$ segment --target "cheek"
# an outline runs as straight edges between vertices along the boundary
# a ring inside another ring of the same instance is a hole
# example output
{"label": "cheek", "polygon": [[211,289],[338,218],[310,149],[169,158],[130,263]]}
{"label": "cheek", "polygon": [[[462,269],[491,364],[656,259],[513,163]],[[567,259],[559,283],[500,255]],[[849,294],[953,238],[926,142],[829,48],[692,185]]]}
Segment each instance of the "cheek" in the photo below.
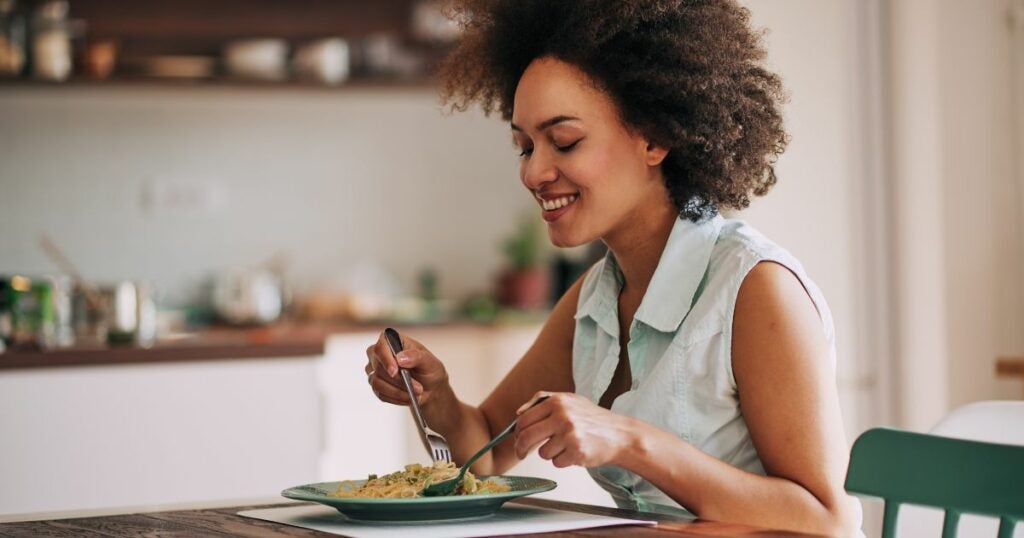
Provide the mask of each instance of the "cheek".
{"label": "cheek", "polygon": [[581,157],[575,162],[570,176],[581,189],[600,196],[610,182],[609,179],[615,176],[614,168],[615,160],[608,151],[595,151]]}

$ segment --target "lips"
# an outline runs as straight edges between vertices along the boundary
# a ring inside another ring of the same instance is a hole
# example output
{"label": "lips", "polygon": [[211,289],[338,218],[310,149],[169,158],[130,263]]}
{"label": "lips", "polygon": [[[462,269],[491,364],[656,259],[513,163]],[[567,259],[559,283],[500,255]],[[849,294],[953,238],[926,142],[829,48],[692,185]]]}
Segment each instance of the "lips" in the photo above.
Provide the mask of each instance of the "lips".
{"label": "lips", "polygon": [[550,224],[561,218],[565,214],[573,209],[579,197],[578,194],[564,195],[556,196],[545,199],[538,197],[538,200],[543,210],[541,214],[542,218]]}

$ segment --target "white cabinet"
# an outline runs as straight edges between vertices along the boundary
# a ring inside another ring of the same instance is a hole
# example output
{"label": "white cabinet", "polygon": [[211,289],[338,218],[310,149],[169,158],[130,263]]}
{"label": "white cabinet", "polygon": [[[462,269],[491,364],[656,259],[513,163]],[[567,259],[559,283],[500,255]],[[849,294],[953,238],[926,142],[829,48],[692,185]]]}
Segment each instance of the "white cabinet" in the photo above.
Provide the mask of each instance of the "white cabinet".
{"label": "white cabinet", "polygon": [[[364,370],[366,348],[379,336],[375,330],[334,335],[328,339],[324,356],[8,370],[0,372],[0,514],[273,498],[285,487],[304,483],[354,478],[397,470],[407,463],[428,461],[408,409],[381,403],[369,391]],[[457,393],[465,402],[479,404],[532,343],[540,327],[480,327],[466,326],[407,328],[407,334],[423,342],[445,362]],[[513,474],[548,477],[558,481],[559,488],[545,496],[574,501],[608,504],[610,498],[593,484],[582,469],[559,470],[533,455],[514,469]]]}
{"label": "white cabinet", "polygon": [[286,486],[314,481],[317,476],[316,458],[320,452],[322,423],[315,376],[318,357],[76,367],[7,371],[0,373],[0,514],[234,499],[272,498]]}

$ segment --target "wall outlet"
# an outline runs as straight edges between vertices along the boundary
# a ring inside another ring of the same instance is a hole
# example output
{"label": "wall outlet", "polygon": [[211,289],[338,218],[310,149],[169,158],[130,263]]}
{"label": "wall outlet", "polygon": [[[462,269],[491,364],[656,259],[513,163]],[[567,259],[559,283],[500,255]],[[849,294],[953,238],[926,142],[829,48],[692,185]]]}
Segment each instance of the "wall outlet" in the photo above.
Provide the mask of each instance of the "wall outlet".
{"label": "wall outlet", "polygon": [[221,183],[211,180],[154,179],[143,183],[139,198],[140,207],[144,213],[152,215],[183,216],[201,217],[214,215],[222,210],[226,204],[226,191]]}

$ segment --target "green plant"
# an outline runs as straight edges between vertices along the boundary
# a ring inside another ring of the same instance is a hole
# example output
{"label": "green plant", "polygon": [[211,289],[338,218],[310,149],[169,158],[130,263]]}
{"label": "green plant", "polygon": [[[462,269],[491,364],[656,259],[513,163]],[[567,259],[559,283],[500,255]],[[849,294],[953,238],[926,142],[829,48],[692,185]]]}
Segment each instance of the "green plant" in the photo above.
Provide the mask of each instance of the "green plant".
{"label": "green plant", "polygon": [[503,244],[503,249],[509,265],[516,270],[530,269],[539,265],[544,251],[544,241],[543,232],[539,222],[534,215],[520,220],[515,233],[506,238]]}

